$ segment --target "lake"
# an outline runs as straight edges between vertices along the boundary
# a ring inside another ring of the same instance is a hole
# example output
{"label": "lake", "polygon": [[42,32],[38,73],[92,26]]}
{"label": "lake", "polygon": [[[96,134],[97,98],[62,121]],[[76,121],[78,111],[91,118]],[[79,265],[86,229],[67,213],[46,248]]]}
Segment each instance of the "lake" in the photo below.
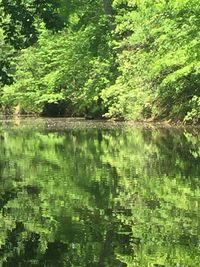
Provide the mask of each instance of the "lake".
{"label": "lake", "polygon": [[200,267],[200,128],[173,127],[158,125],[147,125],[66,119],[19,118],[13,119],[0,118],[0,266],[79,267]]}

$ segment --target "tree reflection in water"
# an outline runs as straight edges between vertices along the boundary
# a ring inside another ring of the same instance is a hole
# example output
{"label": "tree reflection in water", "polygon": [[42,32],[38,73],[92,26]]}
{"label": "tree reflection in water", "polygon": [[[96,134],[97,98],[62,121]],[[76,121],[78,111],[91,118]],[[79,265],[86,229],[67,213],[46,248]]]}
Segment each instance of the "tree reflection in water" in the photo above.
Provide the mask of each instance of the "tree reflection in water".
{"label": "tree reflection in water", "polygon": [[175,128],[154,128],[131,126],[102,127],[101,123],[87,124],[75,122],[70,124],[62,129],[55,124],[49,126],[48,122],[39,119],[32,123],[24,121],[15,125],[11,122],[1,124],[0,157],[0,205],[1,209],[0,218],[0,261],[2,266],[52,266],[120,267],[124,266],[139,267],[163,266],[168,267],[182,266],[189,267],[199,266],[200,259],[199,244],[199,227],[200,167],[199,162],[200,152],[199,148],[200,140],[198,129],[190,130]]}

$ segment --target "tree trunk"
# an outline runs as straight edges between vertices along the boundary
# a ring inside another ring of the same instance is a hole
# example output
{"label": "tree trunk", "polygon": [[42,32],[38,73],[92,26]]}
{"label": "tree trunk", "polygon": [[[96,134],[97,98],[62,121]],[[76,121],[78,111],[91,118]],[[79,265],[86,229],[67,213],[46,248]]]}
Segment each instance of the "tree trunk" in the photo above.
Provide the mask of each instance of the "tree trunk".
{"label": "tree trunk", "polygon": [[112,5],[112,0],[103,0],[103,4],[105,13],[108,17],[109,19],[109,25],[111,30],[114,30],[115,26],[114,25],[114,11]]}
{"label": "tree trunk", "polygon": [[103,0],[104,9],[106,14],[110,16],[113,16],[114,11],[112,7],[112,0]]}

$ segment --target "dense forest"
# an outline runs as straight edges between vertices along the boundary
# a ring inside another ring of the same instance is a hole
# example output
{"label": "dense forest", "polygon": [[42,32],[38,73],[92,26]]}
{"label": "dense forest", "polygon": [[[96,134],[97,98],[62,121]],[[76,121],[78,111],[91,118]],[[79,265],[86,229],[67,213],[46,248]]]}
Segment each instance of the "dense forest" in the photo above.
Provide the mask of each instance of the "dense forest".
{"label": "dense forest", "polygon": [[182,121],[188,123],[198,123],[200,119],[200,20],[200,6],[198,0],[78,0],[0,0],[0,89],[0,105],[1,113],[8,114],[19,111],[24,114],[40,114],[46,116],[84,116],[88,118],[109,118],[143,120],[161,120]]}

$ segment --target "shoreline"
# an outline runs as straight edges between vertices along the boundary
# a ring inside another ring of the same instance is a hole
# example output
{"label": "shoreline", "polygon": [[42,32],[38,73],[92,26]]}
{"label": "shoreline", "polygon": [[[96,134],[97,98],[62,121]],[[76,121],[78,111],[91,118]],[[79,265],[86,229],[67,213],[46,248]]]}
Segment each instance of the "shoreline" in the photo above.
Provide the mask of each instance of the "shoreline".
{"label": "shoreline", "polygon": [[30,115],[32,114],[26,115],[16,115],[14,114],[10,115],[0,114],[0,121],[12,121],[17,119],[18,120],[23,119],[21,120],[28,119],[41,119],[49,121],[62,121],[62,120],[74,122],[77,121],[77,122],[98,123],[103,123],[107,124],[109,123],[118,125],[137,126],[141,126],[155,127],[157,126],[162,127],[166,127],[187,128],[196,128],[200,129],[200,124],[187,124],[183,122],[179,121],[165,120],[135,120],[129,119],[125,120],[121,120],[114,118],[108,119],[100,118],[88,119],[84,117],[63,117],[65,116],[59,117],[48,117],[36,115]]}

